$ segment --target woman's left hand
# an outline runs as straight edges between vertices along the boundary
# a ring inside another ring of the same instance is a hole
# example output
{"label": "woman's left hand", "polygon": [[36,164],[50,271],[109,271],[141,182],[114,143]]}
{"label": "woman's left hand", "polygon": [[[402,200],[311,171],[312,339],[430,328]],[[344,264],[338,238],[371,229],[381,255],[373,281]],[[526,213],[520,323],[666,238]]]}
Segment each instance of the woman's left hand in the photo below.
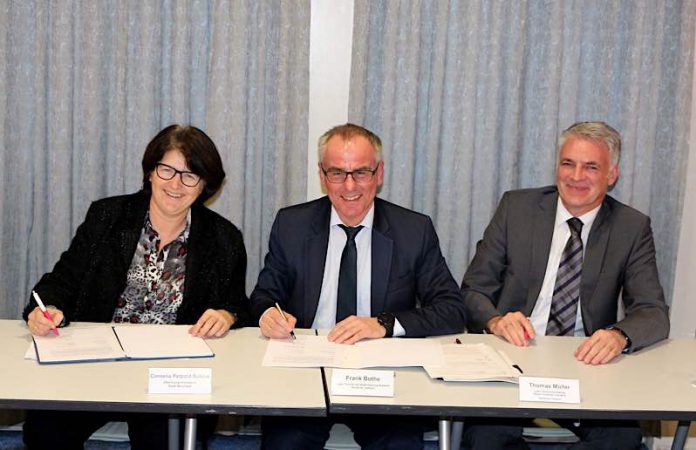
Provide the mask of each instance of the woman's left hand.
{"label": "woman's left hand", "polygon": [[211,309],[207,309],[202,315],[194,326],[189,331],[190,334],[197,337],[206,338],[221,337],[225,336],[235,322],[235,316],[230,313],[229,311],[221,309],[217,310]]}

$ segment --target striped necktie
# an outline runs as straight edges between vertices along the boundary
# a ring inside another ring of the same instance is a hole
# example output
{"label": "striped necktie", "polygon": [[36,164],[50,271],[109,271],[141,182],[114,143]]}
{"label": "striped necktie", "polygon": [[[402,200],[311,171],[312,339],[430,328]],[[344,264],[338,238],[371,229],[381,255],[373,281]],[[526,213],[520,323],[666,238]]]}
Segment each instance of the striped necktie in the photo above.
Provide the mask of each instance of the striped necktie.
{"label": "striped necktie", "polygon": [[582,221],[574,217],[567,221],[571,234],[564,248],[558,270],[552,298],[550,313],[546,331],[546,335],[567,336],[572,336],[574,332],[580,292],[583,256],[583,246],[581,237]]}

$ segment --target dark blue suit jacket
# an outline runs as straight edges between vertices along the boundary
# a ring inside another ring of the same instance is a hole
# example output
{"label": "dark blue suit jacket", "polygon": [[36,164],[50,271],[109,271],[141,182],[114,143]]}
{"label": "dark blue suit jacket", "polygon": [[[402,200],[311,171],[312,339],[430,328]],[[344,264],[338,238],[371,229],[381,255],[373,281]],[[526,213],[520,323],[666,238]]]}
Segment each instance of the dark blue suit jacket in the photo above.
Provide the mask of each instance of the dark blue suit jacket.
{"label": "dark blue suit jacket", "polygon": [[[393,312],[406,331],[407,336],[417,337],[460,332],[465,329],[466,315],[462,297],[441,253],[437,236],[430,218],[377,198],[375,202],[375,210],[372,237],[372,267],[371,312],[374,317],[381,312]],[[327,196],[316,200],[282,209],[278,213],[270,234],[268,253],[256,287],[250,297],[252,314],[257,321],[265,310],[278,301],[282,307],[296,317],[300,328],[311,328],[316,313],[320,295],[329,236],[331,204]]]}

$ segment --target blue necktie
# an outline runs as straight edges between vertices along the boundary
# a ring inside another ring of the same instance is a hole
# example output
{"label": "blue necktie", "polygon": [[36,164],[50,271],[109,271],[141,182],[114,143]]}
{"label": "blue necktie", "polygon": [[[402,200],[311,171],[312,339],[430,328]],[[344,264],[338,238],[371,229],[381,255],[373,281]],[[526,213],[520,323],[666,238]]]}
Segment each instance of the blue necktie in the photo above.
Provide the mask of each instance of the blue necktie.
{"label": "blue necktie", "polygon": [[347,236],[347,240],[342,254],[339,274],[336,316],[336,324],[348,316],[357,314],[357,250],[355,240],[356,235],[364,226],[350,227],[342,224],[338,224],[345,232]]}

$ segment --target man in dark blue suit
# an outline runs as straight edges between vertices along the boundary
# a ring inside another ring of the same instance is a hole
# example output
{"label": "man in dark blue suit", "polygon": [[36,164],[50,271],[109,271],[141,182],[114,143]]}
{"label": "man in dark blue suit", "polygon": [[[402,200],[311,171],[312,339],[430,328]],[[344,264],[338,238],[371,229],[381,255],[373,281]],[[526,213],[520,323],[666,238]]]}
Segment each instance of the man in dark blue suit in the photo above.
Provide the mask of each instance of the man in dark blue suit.
{"label": "man in dark blue suit", "polygon": [[[377,190],[383,183],[384,170],[379,137],[363,127],[347,124],[332,128],[319,139],[319,174],[326,197],[280,210],[272,227],[265,264],[250,299],[252,310],[264,335],[271,338],[286,338],[294,327],[332,330],[328,334],[329,341],[351,344],[363,339],[398,336],[417,337],[462,332],[465,326],[466,315],[462,297],[441,253],[437,236],[429,217],[376,198]],[[269,418],[263,422],[263,448],[322,448],[328,438],[331,425],[337,421],[344,422],[353,430],[356,441],[364,448],[422,448],[422,428],[402,418],[356,418],[303,419]],[[285,312],[285,319],[273,305],[279,303]]]}

